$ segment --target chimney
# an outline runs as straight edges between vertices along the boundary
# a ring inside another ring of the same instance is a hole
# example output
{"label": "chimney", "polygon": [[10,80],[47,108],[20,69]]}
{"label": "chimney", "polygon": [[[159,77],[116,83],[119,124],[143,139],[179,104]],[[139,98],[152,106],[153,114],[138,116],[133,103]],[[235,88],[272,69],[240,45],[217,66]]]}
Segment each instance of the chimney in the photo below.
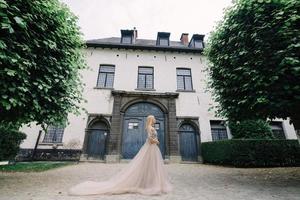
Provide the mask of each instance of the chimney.
{"label": "chimney", "polygon": [[180,38],[181,43],[185,46],[188,46],[189,42],[188,35],[188,33],[182,33],[182,34]]}
{"label": "chimney", "polygon": [[135,43],[138,36],[138,32],[135,26],[133,29],[133,43]]}

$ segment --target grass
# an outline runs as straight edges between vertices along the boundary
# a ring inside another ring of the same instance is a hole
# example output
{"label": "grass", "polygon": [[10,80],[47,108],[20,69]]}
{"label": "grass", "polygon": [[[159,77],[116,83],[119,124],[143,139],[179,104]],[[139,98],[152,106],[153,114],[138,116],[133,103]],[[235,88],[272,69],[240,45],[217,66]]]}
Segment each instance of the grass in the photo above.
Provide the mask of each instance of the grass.
{"label": "grass", "polygon": [[77,162],[71,162],[63,161],[65,162],[43,161],[36,161],[34,162],[17,162],[16,164],[4,165],[0,165],[0,172],[40,172],[56,168],[69,165],[75,164]]}

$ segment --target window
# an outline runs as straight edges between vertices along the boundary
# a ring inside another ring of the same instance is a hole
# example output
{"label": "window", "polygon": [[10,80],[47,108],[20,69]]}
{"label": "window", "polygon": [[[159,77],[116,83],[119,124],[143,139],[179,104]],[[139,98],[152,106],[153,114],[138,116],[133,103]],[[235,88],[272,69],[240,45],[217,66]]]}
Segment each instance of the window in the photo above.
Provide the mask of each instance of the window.
{"label": "window", "polygon": [[131,44],[132,43],[132,39],[131,35],[126,35],[122,36],[122,38],[121,43],[127,44]]}
{"label": "window", "polygon": [[194,34],[192,37],[188,46],[194,48],[198,48],[203,49],[204,47],[203,38],[204,40],[204,35]]}
{"label": "window", "polygon": [[64,131],[64,127],[59,126],[55,126],[49,125],[46,133],[45,134],[43,141],[43,143],[61,143],[62,141],[62,139]]}
{"label": "window", "polygon": [[115,68],[114,66],[104,65],[100,65],[98,77],[97,83],[97,87],[99,87],[112,88],[113,86],[114,78]]}
{"label": "window", "polygon": [[228,139],[227,131],[225,126],[224,125],[222,121],[210,121],[212,137],[212,140],[215,141],[221,140]]}
{"label": "window", "polygon": [[180,90],[193,90],[192,82],[191,71],[190,69],[178,68],[177,69],[177,89]]}
{"label": "window", "polygon": [[282,126],[282,122],[271,122],[270,124],[273,134],[274,135],[276,139],[286,139]]}
{"label": "window", "polygon": [[128,129],[138,129],[138,124],[140,123],[133,122],[129,122],[128,125]]}
{"label": "window", "polygon": [[154,83],[153,76],[153,67],[139,67],[138,72],[138,88],[143,89],[153,89],[153,81]]}
{"label": "window", "polygon": [[155,129],[158,130],[160,129],[160,123],[155,123]]}
{"label": "window", "polygon": [[170,33],[168,32],[158,32],[157,36],[156,45],[161,46],[169,46],[169,41]]}
{"label": "window", "polygon": [[159,38],[159,45],[162,46],[169,46],[169,39],[167,38]]}
{"label": "window", "polygon": [[194,40],[194,44],[195,48],[203,48],[203,44],[201,40]]}

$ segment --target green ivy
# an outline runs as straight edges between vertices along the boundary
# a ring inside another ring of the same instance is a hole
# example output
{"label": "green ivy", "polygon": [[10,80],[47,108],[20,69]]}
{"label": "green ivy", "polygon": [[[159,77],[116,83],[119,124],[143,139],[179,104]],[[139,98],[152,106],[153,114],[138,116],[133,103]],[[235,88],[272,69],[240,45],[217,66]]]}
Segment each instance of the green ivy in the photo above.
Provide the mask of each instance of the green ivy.
{"label": "green ivy", "polygon": [[232,7],[226,10],[224,18],[217,26],[215,30],[211,33],[205,53],[209,61],[209,66],[208,70],[210,76],[209,85],[212,90],[214,98],[219,104],[217,108],[219,116],[227,117],[230,121],[236,121],[248,119],[263,119],[284,118],[291,117],[293,122],[300,121],[300,22],[300,0],[255,0],[251,1],[245,0],[237,0]]}
{"label": "green ivy", "polygon": [[69,113],[79,114],[80,107],[79,104],[84,100],[82,96],[83,86],[79,73],[80,70],[86,67],[83,56],[82,51],[84,44],[81,33],[77,24],[77,17],[63,4],[58,0],[37,0],[33,1],[25,0],[16,0],[12,1],[4,0],[0,0],[0,78],[0,124],[12,124],[19,128],[22,124],[34,121],[38,124],[50,124],[56,122],[64,123]]}

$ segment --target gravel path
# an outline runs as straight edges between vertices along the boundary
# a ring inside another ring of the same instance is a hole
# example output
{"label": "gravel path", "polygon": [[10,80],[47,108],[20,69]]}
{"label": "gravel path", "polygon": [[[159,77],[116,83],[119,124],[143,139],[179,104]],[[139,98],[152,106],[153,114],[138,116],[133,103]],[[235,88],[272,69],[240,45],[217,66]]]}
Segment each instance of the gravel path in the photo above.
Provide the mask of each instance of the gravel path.
{"label": "gravel path", "polygon": [[135,194],[128,194],[108,196],[106,195],[86,196],[76,197],[67,195],[67,189],[74,185],[85,180],[103,181],[123,168],[127,163],[110,164],[100,163],[80,163],[73,165],[67,166],[43,172],[19,173],[0,173],[0,200],[87,200],[104,200],[108,199],[113,200],[167,199],[172,200],[190,200],[194,199],[201,200],[233,200],[237,199],[250,200],[276,200],[280,199],[289,200],[300,200],[300,167],[280,168],[247,169],[222,167],[197,164],[166,164],[172,182],[174,186],[174,192],[161,196],[146,196]]}

